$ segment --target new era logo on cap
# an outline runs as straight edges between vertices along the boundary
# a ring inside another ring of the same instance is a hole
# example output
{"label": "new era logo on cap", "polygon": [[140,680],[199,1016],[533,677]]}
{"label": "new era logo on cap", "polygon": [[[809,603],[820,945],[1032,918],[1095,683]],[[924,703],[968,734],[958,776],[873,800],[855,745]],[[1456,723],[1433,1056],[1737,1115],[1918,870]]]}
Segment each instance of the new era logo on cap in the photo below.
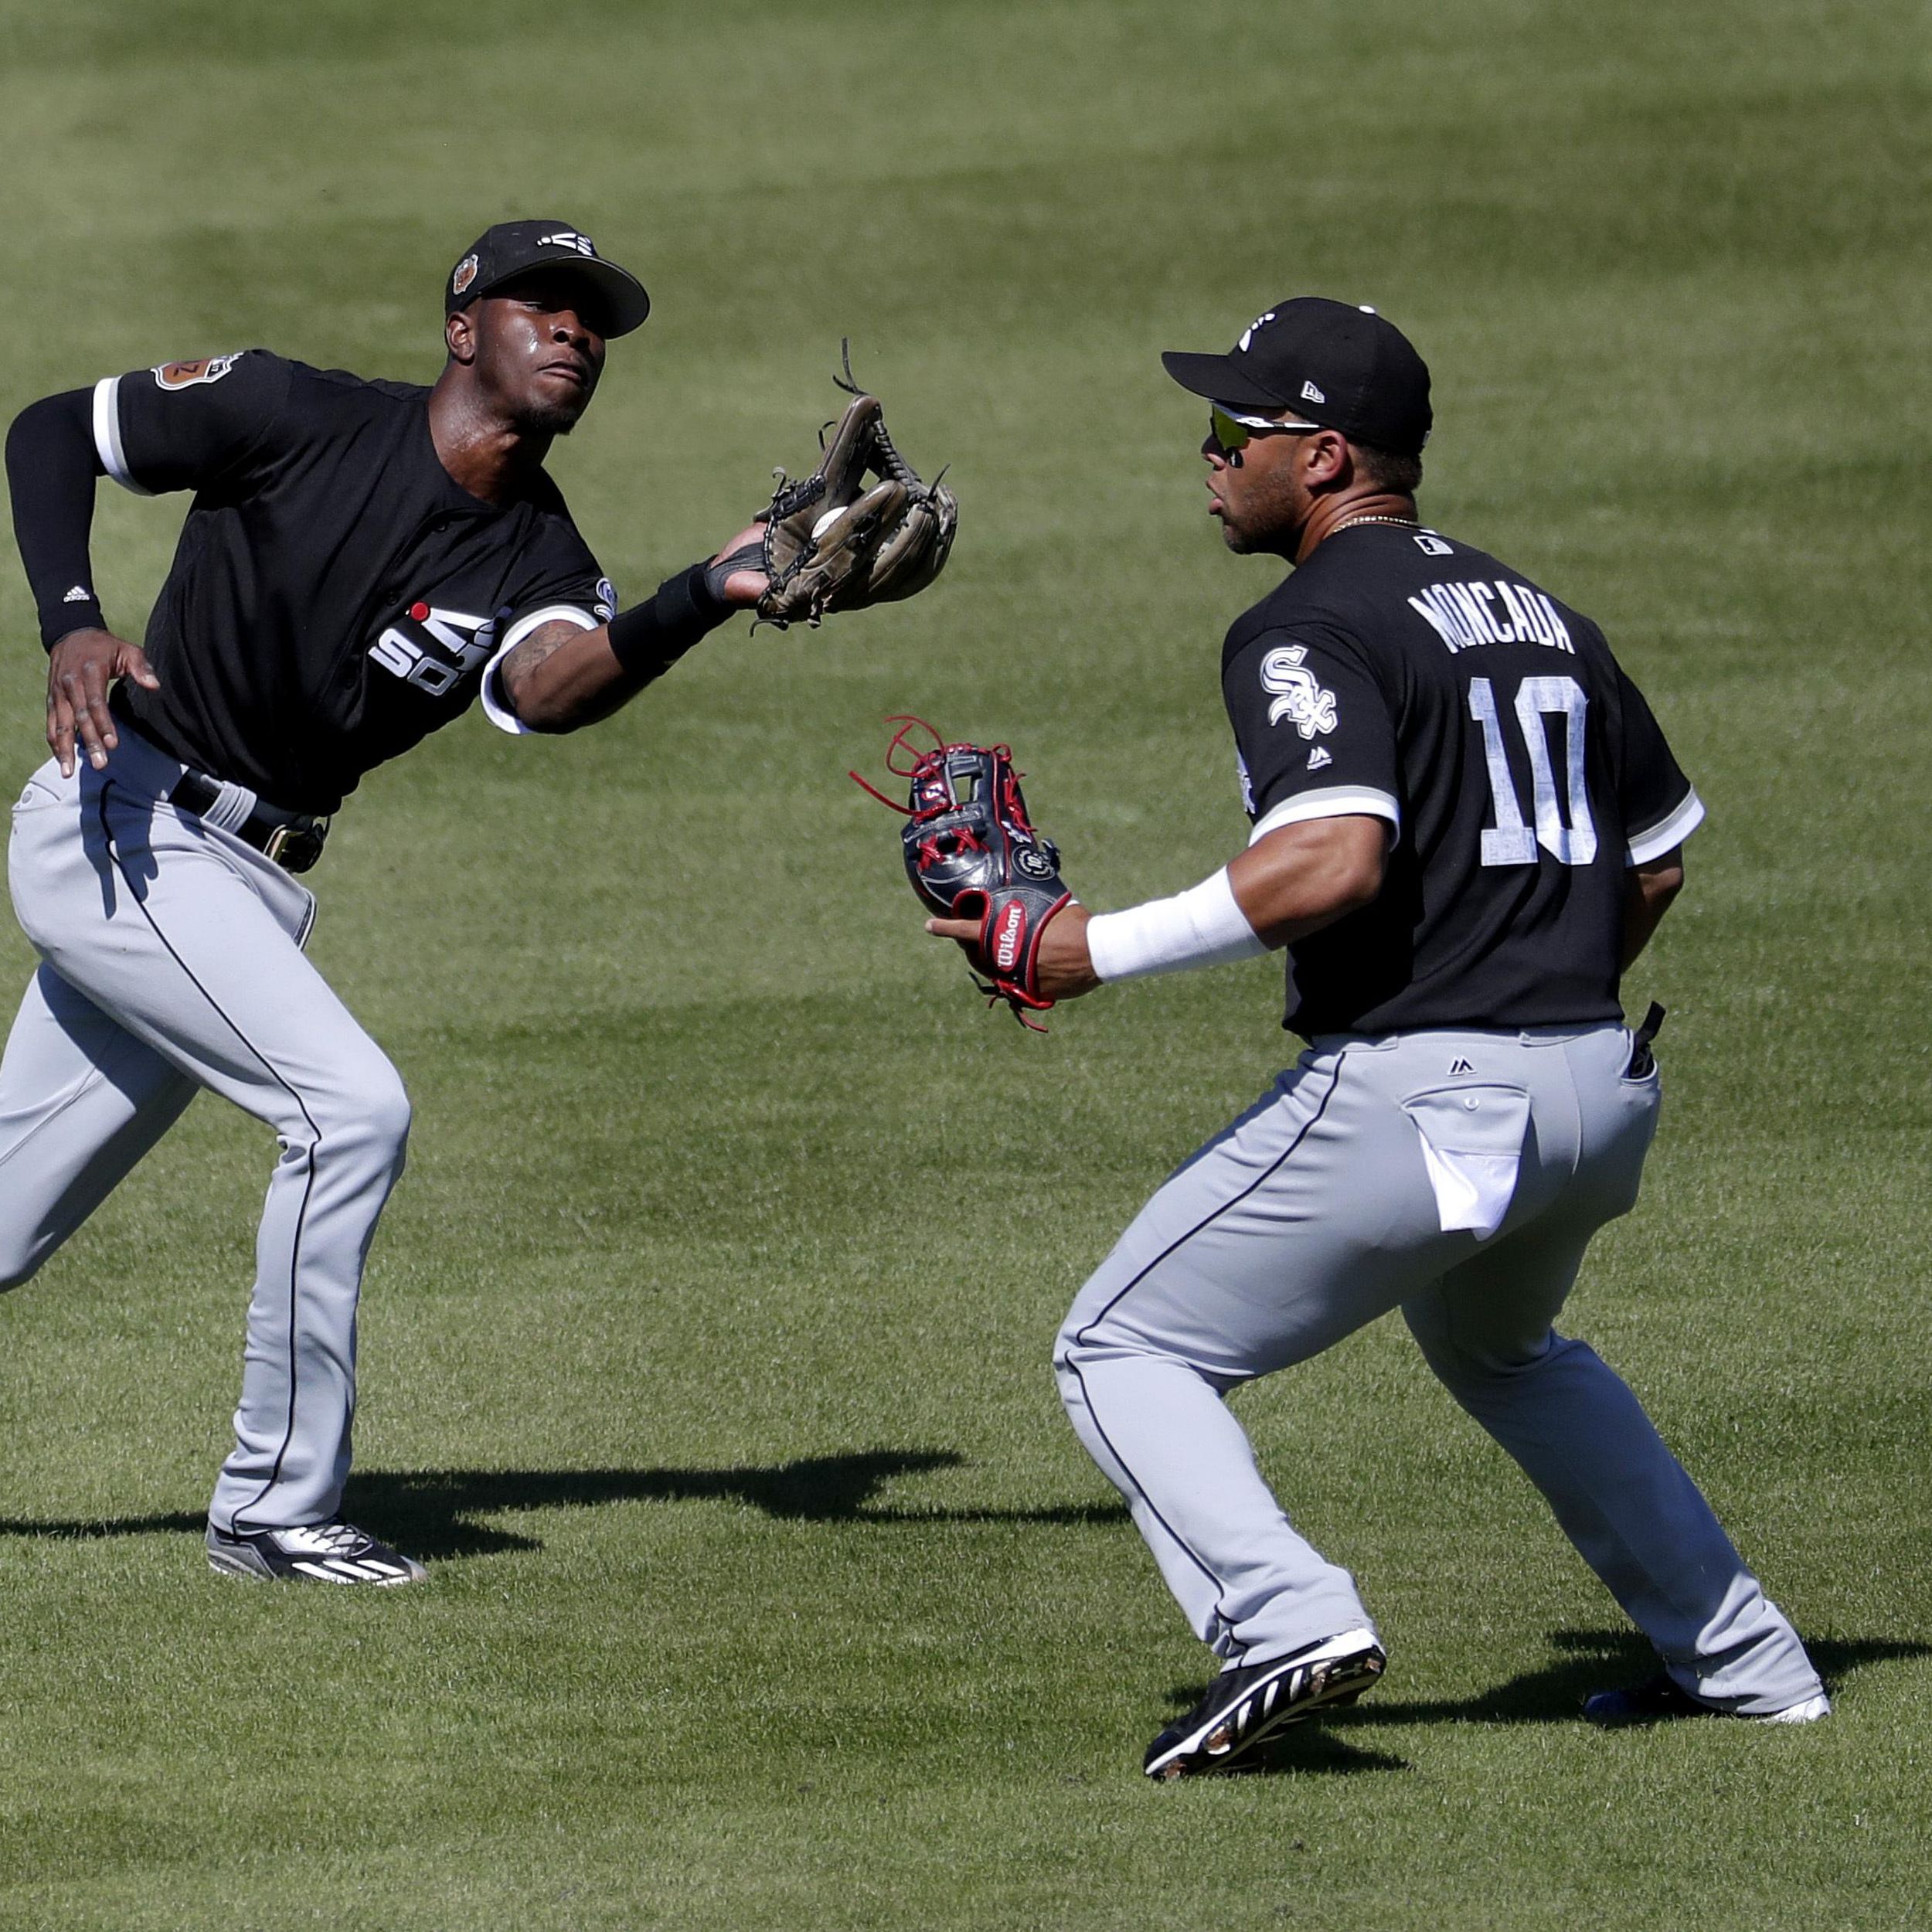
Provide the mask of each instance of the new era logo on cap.
{"label": "new era logo on cap", "polygon": [[1319,404],[1325,403],[1327,399],[1323,391],[1311,381],[1304,381],[1300,393],[1300,398],[1302,401]]}

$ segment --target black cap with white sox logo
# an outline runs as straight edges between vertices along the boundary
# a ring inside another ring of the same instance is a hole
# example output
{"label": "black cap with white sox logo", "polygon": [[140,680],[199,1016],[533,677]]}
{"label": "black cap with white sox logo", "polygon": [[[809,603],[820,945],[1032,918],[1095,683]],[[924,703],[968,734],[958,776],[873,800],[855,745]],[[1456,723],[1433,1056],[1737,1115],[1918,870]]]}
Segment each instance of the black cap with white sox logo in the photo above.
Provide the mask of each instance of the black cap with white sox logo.
{"label": "black cap with white sox logo", "polygon": [[1420,452],[1433,422],[1427,366],[1403,333],[1371,308],[1312,296],[1283,301],[1256,318],[1226,355],[1168,351],[1162,359],[1167,372],[1186,389],[1239,410],[1294,411],[1298,417],[1375,447],[1406,455]]}
{"label": "black cap with white sox logo", "polygon": [[600,332],[609,338],[621,335],[638,328],[650,312],[650,297],[636,277],[600,256],[589,237],[561,220],[527,219],[495,224],[471,244],[451,269],[445,283],[445,314],[455,312],[517,277],[540,271],[566,272],[592,284],[597,291],[605,325]]}

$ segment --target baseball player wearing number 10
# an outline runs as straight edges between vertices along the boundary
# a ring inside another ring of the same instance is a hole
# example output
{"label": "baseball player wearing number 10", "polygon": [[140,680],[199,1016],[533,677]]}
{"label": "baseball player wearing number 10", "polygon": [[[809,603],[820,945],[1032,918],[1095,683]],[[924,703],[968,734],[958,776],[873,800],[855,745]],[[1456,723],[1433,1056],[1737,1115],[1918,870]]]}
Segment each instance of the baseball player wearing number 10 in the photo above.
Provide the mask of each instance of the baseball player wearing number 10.
{"label": "baseball player wearing number 10", "polygon": [[1211,404],[1207,489],[1230,549],[1279,554],[1294,569],[1227,634],[1222,668],[1253,837],[1229,866],[1181,896],[1095,918],[1074,906],[1045,927],[1038,968],[1042,994],[1063,998],[1119,978],[1288,948],[1288,1026],[1310,1041],[1296,1066],[1158,1189],[1076,1299],[1055,1357],[1065,1405],[1080,1439],[1123,1494],[1174,1595],[1224,1667],[1196,1708],[1154,1740],[1145,1769],[1161,1779],[1225,1767],[1285,1723],[1371,1687],[1385,1658],[1352,1577],[1299,1536],[1263,1481],[1224,1396],[1399,1308],[1434,1372],[1539,1487],[1580,1553],[1658,1649],[1663,1675],[1590,1699],[1585,1713],[1610,1723],[1699,1712],[1791,1723],[1824,1716],[1830,1706],[1805,1652],[1624,1384],[1588,1346],[1552,1328],[1595,1230],[1634,1206],[1660,1101],[1649,1032],[1623,1025],[1618,985],[1682,883],[1681,845],[1704,815],[1646,704],[1592,623],[1501,562],[1421,524],[1413,501],[1431,415],[1427,368],[1403,335],[1371,311],[1304,298],[1268,311],[1226,355],[1169,354],[1168,372]]}

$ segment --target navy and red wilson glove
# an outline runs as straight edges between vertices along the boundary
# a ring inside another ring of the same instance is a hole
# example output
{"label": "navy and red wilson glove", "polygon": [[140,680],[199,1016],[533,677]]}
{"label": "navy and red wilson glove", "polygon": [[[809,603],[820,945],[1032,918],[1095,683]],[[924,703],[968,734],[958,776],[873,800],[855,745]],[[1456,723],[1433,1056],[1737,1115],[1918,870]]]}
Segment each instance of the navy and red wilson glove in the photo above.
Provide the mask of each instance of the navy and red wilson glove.
{"label": "navy and red wilson glove", "polygon": [[[887,749],[886,768],[909,781],[909,805],[900,808],[855,773],[851,774],[865,789],[906,817],[900,833],[906,873],[917,896],[930,910],[942,917],[980,922],[974,961],[987,977],[989,1003],[1003,1000],[1023,1025],[1034,1025],[1026,1015],[1055,1004],[1037,990],[1036,960],[1040,939],[1048,922],[1072,900],[1060,875],[1058,849],[1031,825],[1009,747],[947,743],[923,719],[893,718],[900,728]],[[917,755],[907,739],[916,730],[931,735],[934,748]]]}

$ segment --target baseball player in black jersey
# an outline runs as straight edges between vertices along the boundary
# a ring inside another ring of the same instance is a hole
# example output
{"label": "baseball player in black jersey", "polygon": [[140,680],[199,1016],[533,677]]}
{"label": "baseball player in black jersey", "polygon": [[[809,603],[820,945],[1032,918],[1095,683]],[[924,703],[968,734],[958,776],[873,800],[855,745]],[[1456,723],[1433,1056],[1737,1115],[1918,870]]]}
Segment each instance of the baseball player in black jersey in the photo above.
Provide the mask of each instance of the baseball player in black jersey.
{"label": "baseball player in black jersey", "polygon": [[[1552,1329],[1594,1231],[1633,1206],[1659,1104],[1648,1030],[1624,1028],[1617,986],[1682,883],[1681,845],[1703,809],[1597,627],[1509,566],[1419,522],[1414,499],[1430,417],[1427,369],[1403,335],[1372,311],[1304,297],[1260,316],[1227,355],[1169,354],[1168,372],[1211,404],[1208,490],[1230,549],[1282,556],[1294,569],[1228,632],[1221,669],[1252,838],[1225,869],[1179,897],[1097,917],[1074,906],[1045,928],[1040,991],[1063,999],[1120,978],[1288,949],[1288,1026],[1310,1042],[1294,1068],[1161,1187],[1080,1294],[1060,1335],[1055,1366],[1080,1438],[1124,1495],[1173,1593],[1224,1668],[1196,1709],[1154,1740],[1145,1768],[1163,1778],[1224,1767],[1284,1723],[1372,1685],[1385,1658],[1352,1578],[1299,1537],[1264,1483],[1224,1396],[1400,1308],[1434,1371],[1543,1491],[1571,1541],[1659,1651],[1664,1675],[1585,1707],[1604,1722],[1697,1711],[1800,1723],[1829,1710],[1807,1655],[1623,1383],[1587,1345]],[[977,928],[933,921],[943,936],[970,940]]]}
{"label": "baseball player in black jersey", "polygon": [[[281,1145],[261,1224],[235,1440],[209,1509],[209,1562],[239,1575],[384,1585],[420,1579],[422,1566],[340,1519],[355,1390],[355,1316],[365,1255],[403,1157],[410,1108],[396,1072],[303,955],[315,901],[295,877],[319,855],[328,818],[366,772],[460,716],[474,700],[506,732],[566,732],[615,710],[726,616],[765,591],[753,526],[624,613],[542,466],[553,439],[576,425],[599,383],[607,339],[638,328],[650,307],[643,287],[565,223],[526,220],[494,226],[463,255],[445,282],[447,366],[430,389],[315,369],[260,349],[138,371],[34,403],[15,421],[5,450],[16,536],[50,655],[47,736],[53,753],[15,807],[9,880],[19,921],[42,957],[0,1063],[0,1289],[29,1278],[206,1086],[273,1125]],[[196,492],[141,648],[111,633],[94,593],[87,544],[97,477],[104,473],[135,493]]]}

